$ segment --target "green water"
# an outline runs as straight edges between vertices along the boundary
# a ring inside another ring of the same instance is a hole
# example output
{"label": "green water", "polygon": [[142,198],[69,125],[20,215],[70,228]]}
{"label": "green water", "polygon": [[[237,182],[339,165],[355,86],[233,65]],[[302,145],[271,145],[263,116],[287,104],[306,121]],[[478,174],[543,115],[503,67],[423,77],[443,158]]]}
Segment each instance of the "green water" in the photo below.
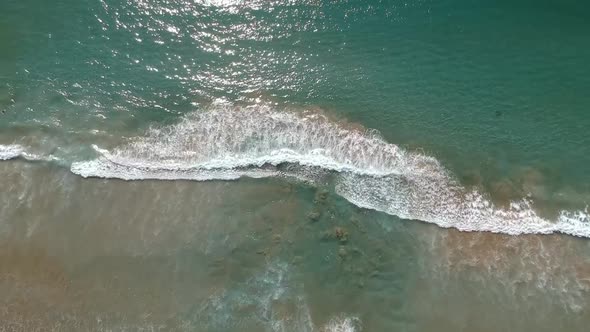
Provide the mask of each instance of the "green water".
{"label": "green water", "polygon": [[[587,5],[576,1],[323,1],[143,0],[57,1],[3,0],[0,9],[0,149],[0,223],[0,273],[1,327],[17,330],[360,331],[583,331],[588,324],[590,258],[588,205],[590,201],[590,95],[590,26]],[[492,205],[494,213],[472,212],[471,189]],[[407,152],[399,164],[386,158],[396,151],[392,143]],[[523,234],[517,236],[479,232],[460,232],[453,228]],[[250,122],[230,112],[250,112]],[[287,147],[295,153],[272,160]],[[562,226],[564,212],[576,221]],[[207,170],[201,162],[223,164]],[[388,173],[382,181],[371,172]]]}

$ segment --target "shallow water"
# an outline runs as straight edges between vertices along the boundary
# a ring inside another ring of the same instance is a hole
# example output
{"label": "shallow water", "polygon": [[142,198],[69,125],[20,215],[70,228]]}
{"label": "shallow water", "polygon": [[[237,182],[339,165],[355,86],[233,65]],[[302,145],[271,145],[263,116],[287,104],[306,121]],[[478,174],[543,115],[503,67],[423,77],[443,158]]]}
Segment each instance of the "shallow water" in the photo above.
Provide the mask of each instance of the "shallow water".
{"label": "shallow water", "polygon": [[[587,322],[590,285],[590,247],[586,240],[559,235],[517,237],[487,233],[465,233],[411,221],[404,221],[385,214],[356,208],[335,194],[303,184],[280,180],[243,179],[236,182],[147,181],[133,182],[80,178],[59,167],[48,167],[46,163],[2,162],[2,187],[11,189],[2,193],[1,261],[2,319],[4,327],[23,330],[46,329],[138,330],[142,329],[218,331],[309,331],[322,330],[339,331],[337,325],[350,325],[346,331],[359,330],[376,331],[393,329],[411,331],[472,330],[583,330]],[[308,214],[315,211],[321,214],[314,222]]]}
{"label": "shallow water", "polygon": [[0,330],[41,331],[469,331],[585,331],[590,323],[590,219],[589,127],[590,29],[586,5],[572,1],[306,1],[141,1],[7,0],[0,7]]}

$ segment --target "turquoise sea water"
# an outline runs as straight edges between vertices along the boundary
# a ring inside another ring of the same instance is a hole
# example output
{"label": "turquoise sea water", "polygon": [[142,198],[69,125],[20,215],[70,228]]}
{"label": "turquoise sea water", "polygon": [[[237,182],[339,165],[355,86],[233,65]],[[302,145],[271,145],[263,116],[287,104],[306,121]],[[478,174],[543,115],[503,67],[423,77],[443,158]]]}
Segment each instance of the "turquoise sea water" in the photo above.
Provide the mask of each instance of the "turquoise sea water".
{"label": "turquoise sea water", "polygon": [[588,324],[590,297],[590,133],[590,26],[587,5],[576,1],[285,1],[184,0],[4,1],[0,5],[0,188],[0,301],[7,310],[0,311],[0,325],[15,330],[353,331],[516,331],[543,330],[583,331]]}

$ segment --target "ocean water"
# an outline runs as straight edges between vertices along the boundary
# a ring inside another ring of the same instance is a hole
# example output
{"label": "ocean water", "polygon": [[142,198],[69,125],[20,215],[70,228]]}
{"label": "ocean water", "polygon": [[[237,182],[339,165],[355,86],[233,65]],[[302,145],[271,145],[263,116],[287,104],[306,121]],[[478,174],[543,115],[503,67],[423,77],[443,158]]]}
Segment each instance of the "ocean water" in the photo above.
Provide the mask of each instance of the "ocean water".
{"label": "ocean water", "polygon": [[586,331],[590,321],[590,95],[590,35],[589,6],[579,1],[491,1],[139,0],[3,0],[0,11],[0,331]]}

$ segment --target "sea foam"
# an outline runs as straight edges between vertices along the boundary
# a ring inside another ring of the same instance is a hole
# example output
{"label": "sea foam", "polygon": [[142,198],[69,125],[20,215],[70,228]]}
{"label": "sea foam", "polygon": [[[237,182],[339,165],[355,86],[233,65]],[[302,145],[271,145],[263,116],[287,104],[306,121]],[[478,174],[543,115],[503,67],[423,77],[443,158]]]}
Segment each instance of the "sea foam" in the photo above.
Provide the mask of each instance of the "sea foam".
{"label": "sea foam", "polygon": [[51,154],[47,154],[37,153],[33,152],[21,145],[17,144],[11,144],[9,145],[0,145],[0,161],[4,161],[14,159],[21,158],[28,161],[61,161],[61,159]]}
{"label": "sea foam", "polygon": [[0,145],[0,160],[8,160],[13,159],[18,157],[22,154],[24,150],[22,146],[18,145],[14,145],[12,144],[10,145]]}
{"label": "sea foam", "polygon": [[269,106],[238,107],[218,105],[207,111],[191,113],[176,125],[150,129],[145,136],[136,138],[129,143],[111,151],[94,148],[100,153],[96,160],[72,163],[71,171],[84,177],[118,178],[128,180],[151,179],[232,180],[244,176],[257,178],[291,174],[285,170],[278,171],[276,166],[290,164],[329,171],[336,177],[336,192],[356,206],[382,211],[406,219],[413,219],[436,224],[442,227],[453,227],[463,231],[485,231],[517,235],[533,233],[549,234],[557,232],[590,238],[590,216],[587,211],[562,211],[556,220],[548,220],[538,216],[528,199],[512,202],[508,208],[496,207],[484,194],[466,189],[433,157],[407,151],[387,142],[374,132],[361,130],[333,120],[326,116],[316,113],[277,111]]}

